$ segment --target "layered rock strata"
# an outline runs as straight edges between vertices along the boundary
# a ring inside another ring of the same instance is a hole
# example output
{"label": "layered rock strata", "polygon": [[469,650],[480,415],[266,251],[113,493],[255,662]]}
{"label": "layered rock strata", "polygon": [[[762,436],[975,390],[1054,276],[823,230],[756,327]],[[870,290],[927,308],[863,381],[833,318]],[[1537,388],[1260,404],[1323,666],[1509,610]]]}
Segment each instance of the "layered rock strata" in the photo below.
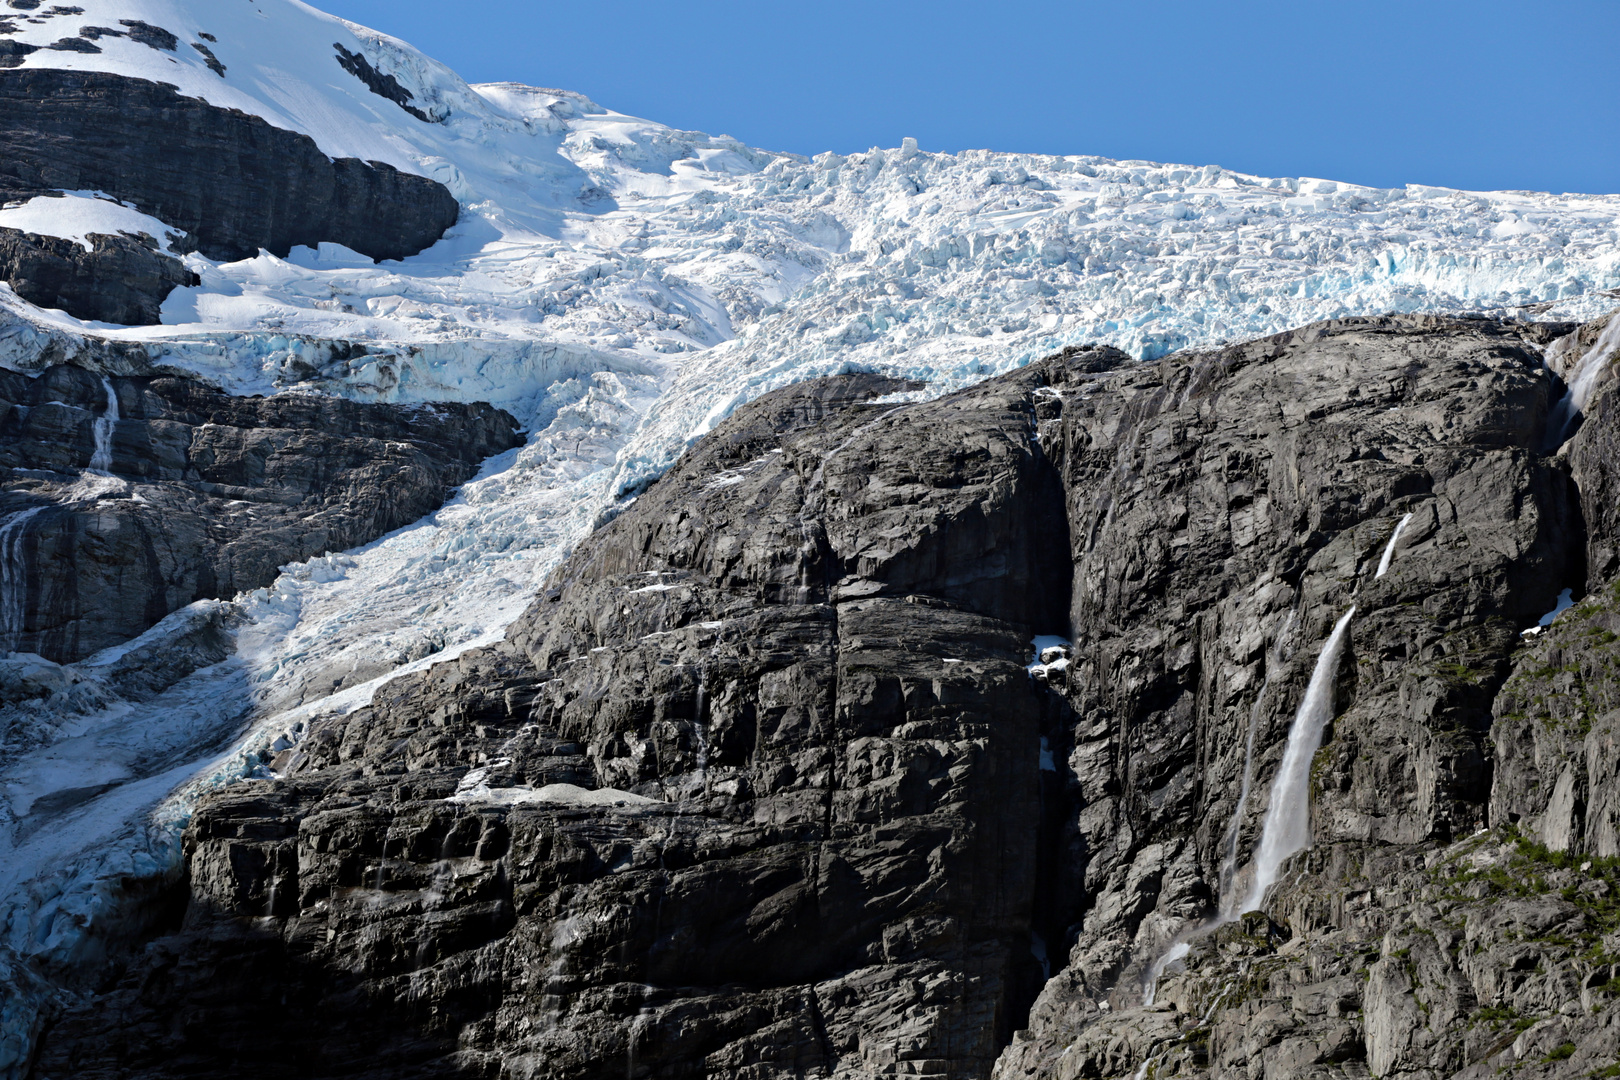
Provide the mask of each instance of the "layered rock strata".
{"label": "layered rock strata", "polygon": [[40,308],[63,310],[82,319],[129,325],[159,323],[162,303],[174,288],[198,284],[198,278],[179,260],[157,250],[157,237],[92,234],[89,249],[74,241],[0,228],[0,280],[6,281],[19,296]]}
{"label": "layered rock strata", "polygon": [[[1600,393],[1568,448],[1546,454],[1548,420],[1565,389],[1537,348],[1572,328],[1394,316],[1333,322],[1238,347],[1139,364],[1109,349],[1074,350],[939,401],[906,404],[903,384],[853,375],[776,392],[739,411],[579,549],[501,644],[388,684],[366,709],[321,720],[267,763],[278,775],[206,798],[187,833],[186,915],[124,972],[59,1017],[38,1054],[35,1077],[301,1076],[1166,1076],[1481,1076],[1509,1066],[1552,1077],[1603,1073],[1620,1029],[1612,1002],[1614,771],[1606,742],[1612,606],[1598,578],[1615,541],[1586,488],[1607,483],[1610,402]],[[1289,733],[1326,638],[1354,606],[1339,662],[1327,672],[1332,720],[1309,767],[1312,848],[1290,860],[1251,913],[1255,850]],[[1524,637],[1565,588],[1587,601],[1536,639]],[[1034,656],[1038,636],[1069,639]]]}
{"label": "layered rock strata", "polygon": [[[329,158],[309,136],[275,127],[258,117],[180,95],[171,85],[100,72],[22,68],[0,71],[0,199],[8,201],[61,191],[101,191],[162,221],[181,234],[174,249],[224,261],[254,257],[262,248],[283,257],[296,245],[341,244],[374,259],[402,259],[433,245],[458,220],[459,206],[444,185],[379,162]],[[140,293],[139,303],[115,303],[90,291],[53,288],[36,273],[6,277],[21,296],[42,306],[59,306],[81,318],[101,319],[111,312],[141,318],[107,320],[155,322],[152,313],[185,272],[177,260],[154,252],[135,274],[126,272],[131,252],[98,248],[75,259],[75,277],[121,282],[116,289]],[[44,238],[29,238],[26,243],[41,247]]]}
{"label": "layered rock strata", "polygon": [[316,395],[232,398],[194,379],[167,376],[103,376],[63,363],[33,378],[0,370],[0,625],[7,648],[66,663],[136,636],[171,612],[202,598],[224,598],[271,583],[282,564],[363,544],[438,509],[453,488],[471,477],[485,458],[521,443],[511,416],[483,405],[370,406]]}

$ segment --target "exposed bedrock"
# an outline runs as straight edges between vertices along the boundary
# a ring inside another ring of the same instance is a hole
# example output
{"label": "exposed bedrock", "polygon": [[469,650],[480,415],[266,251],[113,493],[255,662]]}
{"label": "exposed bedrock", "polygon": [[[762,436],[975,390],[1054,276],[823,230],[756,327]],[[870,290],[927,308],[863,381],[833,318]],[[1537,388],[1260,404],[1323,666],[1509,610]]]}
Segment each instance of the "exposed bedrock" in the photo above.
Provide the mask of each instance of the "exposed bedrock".
{"label": "exposed bedrock", "polygon": [[0,623],[5,647],[66,663],[136,636],[169,613],[198,599],[227,597],[271,583],[282,564],[362,544],[429,514],[489,456],[520,444],[513,418],[486,405],[397,406],[360,404],[321,396],[229,397],[191,378],[99,376],[74,366],[59,365],[34,378],[0,370]]}
{"label": "exposed bedrock", "polygon": [[[0,199],[16,199],[59,191],[99,190],[131,204],[184,234],[176,248],[220,260],[250,258],[262,248],[282,257],[294,246],[334,242],[376,259],[401,259],[435,244],[458,219],[458,204],[443,184],[381,163],[329,158],[309,136],[278,128],[255,116],[183,96],[171,85],[99,72],[22,68],[0,71]],[[149,307],[159,306],[173,284],[164,277],[149,295]],[[111,273],[104,260],[96,265],[104,276]]]}
{"label": "exposed bedrock", "polygon": [[[1120,517],[1120,482],[1177,487],[1163,454],[1216,409],[1245,416],[1230,395],[1246,381],[1285,374],[1277,362],[1296,349],[1352,362],[1293,374],[1293,400],[1259,439],[1225,444],[1231,456],[1295,427],[1298,449],[1247,457],[1236,491],[1256,516],[1239,520],[1219,558],[1252,580],[1180,622],[1153,619],[1154,551],[1099,542],[1094,551],[1131,569],[1089,577],[1077,564],[1078,614],[1104,626],[1089,676],[1083,633],[1069,691],[1077,712],[1108,709],[1132,735],[1103,732],[1075,756],[1120,793],[1079,814],[1082,844],[1101,856],[1086,871],[1098,897],[1070,954],[1070,969],[1047,985],[1030,1025],[998,1063],[999,1077],[1206,1073],[1252,1077],[1491,1076],[1510,1066],[1531,1076],[1585,1076],[1612,1063],[1620,1046],[1620,1014],[1606,990],[1620,943],[1619,865],[1551,854],[1535,842],[1576,832],[1554,791],[1567,764],[1546,751],[1557,725],[1515,703],[1529,699],[1554,716],[1581,713],[1579,688],[1531,686],[1576,641],[1583,673],[1612,666],[1614,636],[1570,616],[1525,648],[1519,631],[1535,624],[1565,587],[1579,596],[1614,534],[1580,482],[1612,467],[1604,401],[1595,401],[1576,439],[1556,457],[1538,456],[1547,415],[1565,389],[1498,327],[1429,321],[1422,338],[1380,333],[1377,324],[1305,332],[1229,352],[1231,374],[1211,393],[1192,380],[1163,386],[1168,403],[1105,491],[1114,513],[1097,528],[1105,540]],[[1247,864],[1293,714],[1332,622],[1354,603],[1357,610],[1337,680],[1335,717],[1309,771],[1314,848],[1291,862],[1261,911],[1208,933],[1188,933],[1216,912],[1215,893],[1245,898]],[[1145,968],[1179,932],[1187,947],[1142,1008]],[[1199,501],[1134,499],[1129,505],[1152,520],[1199,519]],[[1157,648],[1139,684],[1160,703],[1145,711],[1104,665],[1127,669]],[[1246,730],[1254,723],[1253,793],[1240,814]],[[1201,594],[1192,580],[1158,580],[1169,605]],[[1311,499],[1295,503],[1277,476],[1303,478]],[[1577,613],[1600,624],[1605,601],[1595,590]],[[1286,522],[1304,542],[1266,542]],[[1223,883],[1222,865],[1235,850],[1236,881]],[[1608,764],[1599,735],[1586,761]],[[1085,581],[1104,585],[1088,609]]]}
{"label": "exposed bedrock", "polygon": [[[1541,364],[1545,328],[1414,316],[1329,322],[1242,346],[1141,364],[1109,349],[1077,349],[935,402],[883,404],[901,384],[850,375],[779,391],[743,408],[575,552],[501,644],[388,684],[368,708],[323,720],[269,763],[279,775],[205,798],[187,835],[189,904],[182,929],[160,938],[107,990],[68,1009],[44,1039],[37,1077],[283,1076],[674,1077],[739,1076],[1101,1077],[1201,1072],[1248,1077],[1450,1075],[1479,1063],[1590,1071],[1619,1027],[1600,978],[1602,875],[1491,831],[1498,692],[1527,655],[1519,632],[1586,583],[1588,556],[1606,542],[1570,476],[1606,429],[1597,400],[1567,453],[1540,453],[1562,382]],[[1355,605],[1324,744],[1310,770],[1314,848],[1288,863],[1265,907],[1190,945],[1142,1008],[1145,970],[1179,932],[1240,894],[1292,720],[1329,631]],[[1029,674],[1033,636],[1073,639]],[[1580,843],[1602,844],[1587,791]],[[1521,824],[1546,816],[1528,795]]]}
{"label": "exposed bedrock", "polygon": [[89,250],[74,241],[0,228],[0,280],[6,281],[19,296],[40,308],[60,309],[81,319],[130,325],[159,323],[161,304],[174,287],[195,285],[198,279],[180,260],[156,250],[156,238],[92,234]]}

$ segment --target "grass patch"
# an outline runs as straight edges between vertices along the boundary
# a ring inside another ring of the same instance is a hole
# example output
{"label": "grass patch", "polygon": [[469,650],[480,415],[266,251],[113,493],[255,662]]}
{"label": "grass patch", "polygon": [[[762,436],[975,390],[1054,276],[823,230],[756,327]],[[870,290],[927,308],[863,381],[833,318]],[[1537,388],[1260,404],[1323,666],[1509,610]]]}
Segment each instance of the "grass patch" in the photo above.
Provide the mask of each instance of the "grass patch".
{"label": "grass patch", "polygon": [[[1498,829],[1497,836],[1509,844],[1507,857],[1477,870],[1463,861],[1478,845],[1470,845],[1430,871],[1444,898],[1464,904],[1487,903],[1504,899],[1530,899],[1553,894],[1576,906],[1585,917],[1585,927],[1573,934],[1564,926],[1535,939],[1537,943],[1568,949],[1593,962],[1612,962],[1601,945],[1601,938],[1620,928],[1620,857],[1603,858],[1549,850],[1543,844],[1528,839],[1513,826]],[[1579,873],[1581,880],[1556,890],[1548,886],[1547,876],[1561,871]],[[1605,882],[1607,890],[1588,891],[1583,886],[1593,881]],[[1485,896],[1476,896],[1483,883]]]}

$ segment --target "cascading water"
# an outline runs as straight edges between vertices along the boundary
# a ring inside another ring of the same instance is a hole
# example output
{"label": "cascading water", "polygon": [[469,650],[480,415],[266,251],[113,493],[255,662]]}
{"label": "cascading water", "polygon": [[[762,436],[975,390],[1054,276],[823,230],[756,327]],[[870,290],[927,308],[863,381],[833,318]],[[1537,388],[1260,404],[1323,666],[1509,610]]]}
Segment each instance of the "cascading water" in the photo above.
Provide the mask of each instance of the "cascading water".
{"label": "cascading water", "polygon": [[1310,845],[1309,772],[1326,726],[1333,716],[1334,688],[1344,642],[1356,609],[1353,605],[1339,620],[1323,648],[1290,731],[1282,760],[1274,781],[1258,847],[1253,862],[1253,874],[1249,893],[1240,910],[1259,908],[1285,860]]}
{"label": "cascading water", "polygon": [[1274,653],[1267,657],[1266,671],[1261,688],[1252,706],[1245,746],[1245,757],[1239,798],[1223,838],[1225,852],[1219,883],[1220,895],[1222,902],[1218,919],[1229,921],[1239,914],[1228,910],[1235,897],[1234,883],[1237,875],[1238,846],[1243,822],[1251,792],[1253,775],[1253,753],[1263,708],[1273,675],[1282,661],[1281,646],[1298,618],[1297,606],[1290,614],[1274,641]]}
{"label": "cascading water", "polygon": [[[7,651],[16,651],[25,632],[28,582],[29,577],[23,545],[30,521],[48,507],[39,506],[10,515],[0,527],[0,647]],[[109,378],[102,378],[107,403],[103,412],[93,423],[93,452],[88,466],[79,480],[65,492],[65,501],[71,503],[90,502],[122,487],[124,483],[111,476],[113,434],[121,417],[116,389]]]}
{"label": "cascading water", "polygon": [[1620,313],[1612,316],[1597,340],[1567,372],[1565,395],[1556,405],[1549,416],[1544,449],[1552,451],[1563,445],[1572,434],[1575,423],[1586,407],[1599,376],[1608,366],[1606,362],[1620,349]]}
{"label": "cascading water", "polygon": [[11,515],[0,528],[0,642],[7,653],[17,650],[25,630],[28,577],[23,545],[29,521],[47,508],[38,506]]}
{"label": "cascading water", "polygon": [[[1150,966],[1145,981],[1143,1000],[1143,1006],[1152,1006],[1156,999],[1157,982],[1169,966],[1185,958],[1190,953],[1193,936],[1202,936],[1198,931],[1183,940],[1176,941],[1159,957]],[[1206,927],[1200,927],[1199,932],[1207,932]]]}
{"label": "cascading water", "polygon": [[1389,570],[1395,553],[1397,544],[1402,534],[1413,519],[1414,514],[1409,512],[1398,523],[1384,551],[1379,565],[1375,575],[1375,579],[1382,578]]}
{"label": "cascading water", "polygon": [[696,757],[697,780],[705,796],[708,791],[707,769],[708,765],[708,733],[704,715],[706,702],[706,671],[700,667],[696,699],[694,722],[697,736]]}
{"label": "cascading water", "polygon": [[112,464],[112,437],[117,423],[120,419],[119,404],[115,388],[109,378],[102,377],[107,400],[105,412],[94,422],[94,448],[89,467],[90,471],[103,474],[111,473]]}
{"label": "cascading water", "polygon": [[[1251,867],[1250,885],[1239,904],[1236,888],[1238,839],[1250,792],[1254,744],[1261,710],[1275,662],[1267,663],[1267,676],[1251,710],[1242,788],[1234,813],[1223,838],[1225,853],[1220,879],[1220,903],[1216,916],[1178,934],[1144,974],[1143,1004],[1153,1004],[1158,979],[1169,966],[1189,954],[1192,942],[1236,920],[1242,913],[1261,906],[1284,861],[1310,845],[1309,772],[1327,723],[1333,716],[1333,688],[1345,637],[1356,610],[1354,606],[1339,620],[1323,648],[1289,734],[1282,763],[1273,782],[1271,797]],[[1383,552],[1375,577],[1380,578],[1390,570],[1401,536],[1416,515],[1408,512],[1397,524]],[[1294,615],[1277,638],[1287,637]]]}
{"label": "cascading water", "polygon": [[63,502],[86,504],[126,491],[128,484],[112,473],[113,457],[113,437],[118,423],[121,418],[117,393],[110,379],[102,377],[107,402],[103,411],[93,422],[93,450],[88,466],[82,471],[78,479],[64,494]]}
{"label": "cascading water", "polygon": [[1282,645],[1298,617],[1297,608],[1291,612],[1275,638],[1272,652],[1268,653],[1264,680],[1252,706],[1246,740],[1240,796],[1223,837],[1224,856],[1219,882],[1220,907],[1213,918],[1190,928],[1184,928],[1148,968],[1143,981],[1143,1005],[1154,1005],[1158,980],[1169,967],[1189,954],[1193,942],[1236,920],[1240,912],[1235,909],[1238,848],[1242,825],[1252,788],[1254,748],[1264,705],[1273,675],[1284,660]]}

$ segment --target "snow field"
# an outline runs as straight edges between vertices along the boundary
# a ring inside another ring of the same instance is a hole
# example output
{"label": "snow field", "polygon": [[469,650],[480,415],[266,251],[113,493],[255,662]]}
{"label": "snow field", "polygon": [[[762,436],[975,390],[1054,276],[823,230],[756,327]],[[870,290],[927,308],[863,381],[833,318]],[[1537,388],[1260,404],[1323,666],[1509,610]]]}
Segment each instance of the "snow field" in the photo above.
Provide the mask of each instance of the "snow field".
{"label": "snow field", "polygon": [[[444,182],[462,203],[461,223],[421,256],[379,265],[333,244],[224,264],[187,256],[202,284],[172,294],[161,326],[108,330],[30,308],[0,288],[0,364],[31,372],[94,339],[133,346],[240,393],[315,392],[403,404],[485,400],[512,411],[531,433],[526,447],[495,459],[439,513],[364,548],[289,567],[271,587],[240,597],[239,658],[177,684],[157,705],[111,701],[56,729],[0,767],[11,778],[0,933],[17,955],[66,957],[113,907],[120,876],[166,873],[193,800],[208,786],[263,772],[263,752],[294,743],[314,718],[363,706],[379,682],[501,638],[555,565],[615,500],[638,491],[743,402],[814,375],[867,369],[927,380],[937,395],[1080,342],[1103,341],[1147,358],[1343,315],[1425,310],[1596,316],[1620,285],[1620,197],[1366,188],[1307,178],[1266,179],[1208,167],[900,147],[804,159],[614,113],[577,94],[502,83],[473,87],[407,45],[287,0],[207,5],[198,0],[77,0],[83,15],[17,16],[17,40],[40,47],[23,66],[102,70],[174,83],[189,94],[310,134],[328,154],[385,161]],[[164,224],[85,192],[0,210],[0,225],[80,239],[92,231],[144,231],[163,241]],[[96,38],[99,54],[47,48],[89,26],[119,27],[139,19],[175,35],[173,51],[117,36]],[[335,62],[337,44],[396,78],[431,124],[379,96]],[[18,823],[53,793],[109,786],[22,838]],[[219,76],[192,43],[204,42],[227,70]],[[106,741],[111,730],[130,731],[128,747]]]}

